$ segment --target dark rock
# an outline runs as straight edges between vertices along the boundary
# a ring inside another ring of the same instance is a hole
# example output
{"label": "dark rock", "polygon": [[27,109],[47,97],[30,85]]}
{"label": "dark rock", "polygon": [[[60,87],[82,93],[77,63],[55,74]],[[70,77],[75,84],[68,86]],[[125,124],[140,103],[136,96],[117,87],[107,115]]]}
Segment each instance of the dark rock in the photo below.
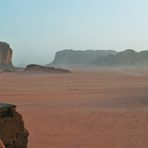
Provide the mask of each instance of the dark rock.
{"label": "dark rock", "polygon": [[11,104],[8,104],[0,103],[0,138],[2,142],[5,146],[7,148],[27,148],[28,138],[28,132],[24,127],[24,123],[22,119],[22,116],[17,112],[16,111],[16,106]]}
{"label": "dark rock", "polygon": [[34,64],[29,64],[31,65],[27,65],[25,69],[25,71],[29,71],[40,72],[55,73],[70,73],[70,71],[65,69],[58,68],[50,67],[43,66]]}

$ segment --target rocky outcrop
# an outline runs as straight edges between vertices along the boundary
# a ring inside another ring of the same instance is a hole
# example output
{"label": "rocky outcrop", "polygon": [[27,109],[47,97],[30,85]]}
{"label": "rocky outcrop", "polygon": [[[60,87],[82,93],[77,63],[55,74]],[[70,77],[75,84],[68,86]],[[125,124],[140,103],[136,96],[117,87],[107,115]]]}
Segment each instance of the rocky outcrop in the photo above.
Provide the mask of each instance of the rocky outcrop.
{"label": "rocky outcrop", "polygon": [[70,73],[70,71],[65,69],[51,67],[47,67],[39,65],[33,64],[29,64],[31,65],[27,65],[25,69],[25,71],[35,72],[39,72],[54,73]]}
{"label": "rocky outcrop", "polygon": [[112,50],[64,50],[56,52],[55,58],[53,62],[49,65],[57,66],[62,67],[60,66],[65,66],[65,67],[70,65],[72,66],[83,65],[81,66],[86,65],[87,65],[92,61],[96,60],[98,56],[107,56],[111,54],[115,54],[116,52]]}
{"label": "rocky outcrop", "polygon": [[127,49],[127,50],[116,53],[118,54],[112,55],[114,54],[110,55],[109,55],[105,57],[99,56],[95,61],[91,62],[92,65],[105,66],[147,66],[148,62],[148,50],[143,51],[139,52],[137,52],[131,49]]}
{"label": "rocky outcrop", "polygon": [[16,111],[16,107],[15,105],[7,104],[0,103],[0,132],[1,146],[3,143],[5,147],[8,148],[27,148],[28,138],[28,132],[24,127],[24,123],[22,119],[22,116],[17,112]]}
{"label": "rocky outcrop", "polygon": [[10,44],[8,44],[5,42],[0,42],[0,68],[3,69],[9,69],[13,67],[12,62],[12,50],[9,45]]}

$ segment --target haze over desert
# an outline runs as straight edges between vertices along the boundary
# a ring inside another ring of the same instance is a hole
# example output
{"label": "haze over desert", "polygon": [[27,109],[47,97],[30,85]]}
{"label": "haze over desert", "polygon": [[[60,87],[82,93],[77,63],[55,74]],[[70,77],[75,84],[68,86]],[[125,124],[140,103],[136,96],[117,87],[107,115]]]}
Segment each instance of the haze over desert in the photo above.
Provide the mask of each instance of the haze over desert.
{"label": "haze over desert", "polygon": [[0,148],[148,148],[148,40],[148,0],[54,0],[2,0],[0,3],[0,18],[1,22],[0,27]]}
{"label": "haze over desert", "polygon": [[49,148],[103,148],[148,148],[148,112],[147,107],[148,103],[147,99],[148,95],[147,88],[148,90],[148,77],[146,73],[143,75],[137,71],[137,76],[135,71],[133,72],[118,70],[105,70],[103,71],[74,71],[73,73],[63,74],[41,74],[13,72],[11,73],[2,73],[0,77],[0,101],[15,104],[18,106],[18,110],[22,115],[25,122],[25,125],[29,132],[29,141],[28,148],[42,148],[40,147]]}

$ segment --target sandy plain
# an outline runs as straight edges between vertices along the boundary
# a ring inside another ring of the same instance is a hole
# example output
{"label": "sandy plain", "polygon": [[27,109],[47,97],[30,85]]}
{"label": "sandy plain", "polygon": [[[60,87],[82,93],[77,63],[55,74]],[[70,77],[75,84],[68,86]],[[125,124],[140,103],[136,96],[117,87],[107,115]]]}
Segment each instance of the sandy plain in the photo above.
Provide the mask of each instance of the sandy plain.
{"label": "sandy plain", "polygon": [[0,73],[0,102],[12,103],[17,105],[17,109],[22,115],[25,122],[25,125],[30,134],[28,148],[148,148],[148,75],[147,77],[148,72],[140,73],[133,71],[103,70],[105,71],[74,71],[73,73],[65,74],[45,74],[41,73],[37,74],[20,72],[8,73]]}

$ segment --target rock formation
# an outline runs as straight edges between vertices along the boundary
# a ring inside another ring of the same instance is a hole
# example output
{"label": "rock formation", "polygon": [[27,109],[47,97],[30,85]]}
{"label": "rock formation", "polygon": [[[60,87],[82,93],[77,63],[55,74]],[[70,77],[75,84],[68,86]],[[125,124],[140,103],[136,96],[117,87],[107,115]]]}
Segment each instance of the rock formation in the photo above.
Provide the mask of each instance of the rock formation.
{"label": "rock formation", "polygon": [[58,51],[55,56],[55,57],[54,61],[49,65],[55,66],[59,66],[58,67],[64,66],[66,67],[70,65],[70,66],[74,66],[83,65],[81,66],[87,65],[92,61],[96,60],[98,56],[107,56],[111,54],[116,54],[116,52],[112,50],[61,50],[63,51]]}
{"label": "rock formation", "polygon": [[3,69],[9,69],[13,67],[12,64],[12,50],[9,45],[10,44],[8,44],[4,42],[0,42],[0,68]]}
{"label": "rock formation", "polygon": [[65,69],[51,67],[47,67],[39,65],[33,64],[29,64],[31,65],[27,65],[25,69],[25,71],[39,72],[55,73],[70,73],[70,71]]}
{"label": "rock formation", "polygon": [[1,145],[4,144],[6,148],[27,148],[28,138],[28,132],[24,127],[24,123],[21,116],[17,111],[16,113],[16,107],[15,105],[0,103],[0,138],[2,142]]}
{"label": "rock formation", "polygon": [[110,55],[109,55],[105,57],[99,56],[95,61],[91,62],[92,65],[103,66],[147,66],[148,62],[148,50],[143,51],[139,52],[137,52],[131,49],[127,49],[127,50],[116,53],[118,54],[112,55],[114,54]]}

